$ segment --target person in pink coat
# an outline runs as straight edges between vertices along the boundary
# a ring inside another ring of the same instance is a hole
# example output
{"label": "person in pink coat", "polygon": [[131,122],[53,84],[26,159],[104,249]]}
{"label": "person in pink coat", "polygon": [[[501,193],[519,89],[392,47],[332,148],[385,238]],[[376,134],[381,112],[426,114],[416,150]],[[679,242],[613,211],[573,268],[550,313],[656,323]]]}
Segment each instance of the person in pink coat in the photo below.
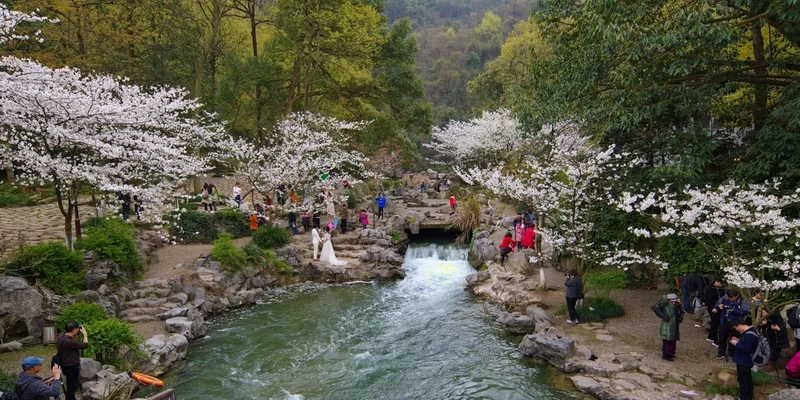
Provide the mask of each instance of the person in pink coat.
{"label": "person in pink coat", "polygon": [[524,237],[525,226],[524,222],[520,221],[515,228],[516,240],[516,247],[518,250],[522,249],[522,245],[523,235]]}

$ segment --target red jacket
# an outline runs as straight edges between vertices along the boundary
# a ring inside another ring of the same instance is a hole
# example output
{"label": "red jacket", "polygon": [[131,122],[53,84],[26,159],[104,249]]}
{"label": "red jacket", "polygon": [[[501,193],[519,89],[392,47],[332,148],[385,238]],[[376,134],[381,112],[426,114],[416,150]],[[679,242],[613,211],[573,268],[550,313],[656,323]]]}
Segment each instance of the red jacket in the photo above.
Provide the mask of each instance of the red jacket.
{"label": "red jacket", "polygon": [[449,203],[451,207],[456,206],[456,199],[453,197],[452,196],[449,200]]}
{"label": "red jacket", "polygon": [[534,228],[532,227],[527,227],[524,232],[522,240],[522,247],[527,248],[534,248],[536,234]]}
{"label": "red jacket", "polygon": [[516,242],[510,237],[504,237],[503,240],[499,246],[501,248],[513,248],[516,246]]}

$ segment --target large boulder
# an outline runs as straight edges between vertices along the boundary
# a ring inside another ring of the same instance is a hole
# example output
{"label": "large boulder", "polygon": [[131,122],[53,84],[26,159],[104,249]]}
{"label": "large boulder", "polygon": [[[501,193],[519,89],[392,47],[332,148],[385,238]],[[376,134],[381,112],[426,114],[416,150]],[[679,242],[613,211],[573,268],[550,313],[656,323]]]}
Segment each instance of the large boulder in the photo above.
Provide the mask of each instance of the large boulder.
{"label": "large boulder", "polygon": [[18,341],[11,341],[0,345],[0,353],[18,351],[23,349],[23,344]]}
{"label": "large boulder", "polygon": [[551,319],[549,315],[546,311],[541,308],[537,306],[532,306],[527,308],[526,312],[528,317],[532,319],[535,326],[535,331],[537,332],[553,327]]}
{"label": "large boulder", "polygon": [[563,370],[565,361],[572,357],[576,354],[575,341],[573,338],[558,335],[552,327],[533,334],[526,335],[523,339],[519,346],[521,353],[525,356],[531,357],[548,361],[552,365],[559,369]]}
{"label": "large boulder", "polygon": [[93,263],[91,268],[86,273],[84,280],[85,285],[88,290],[98,290],[101,285],[108,284],[110,280],[122,279],[124,274],[121,274],[118,266],[116,263],[109,261],[102,261]]}
{"label": "large boulder", "polygon": [[525,249],[520,251],[515,251],[508,255],[504,264],[505,271],[526,275],[530,275],[531,271],[535,271],[536,265],[530,261],[531,257],[535,255],[535,251],[531,249]]}
{"label": "large boulder", "polygon": [[800,399],[800,389],[796,389],[792,388],[793,389],[786,389],[770,394],[767,398],[767,400],[795,400]]}
{"label": "large boulder", "polygon": [[82,357],[80,360],[80,369],[79,382],[82,384],[89,381],[93,380],[102,367],[101,363],[95,360],[90,358],[86,358]]}
{"label": "large boulder", "polygon": [[145,356],[145,360],[140,363],[139,367],[144,373],[156,376],[164,374],[175,362],[185,359],[189,341],[184,335],[174,334],[168,337],[162,334],[159,334],[147,340],[140,348]]}
{"label": "large boulder", "polygon": [[507,330],[513,333],[522,334],[528,333],[534,331],[534,321],[529,316],[516,312],[511,313],[501,312],[499,317],[495,318],[497,322],[505,326]]}
{"label": "large boulder", "polygon": [[473,244],[469,259],[471,265],[476,268],[489,261],[493,261],[499,253],[498,247],[487,237],[481,237],[483,238],[473,240]]}
{"label": "large boulder", "polygon": [[119,393],[119,398],[127,398],[137,384],[127,373],[117,373],[111,368],[106,368],[99,371],[96,375],[95,379],[82,384],[82,398],[85,400],[102,400],[107,398],[110,393]]}
{"label": "large boulder", "polygon": [[23,279],[18,277],[7,277],[0,277],[0,338],[5,338],[8,333],[17,336],[33,336],[37,338],[42,338],[42,328],[44,324],[43,296]]}

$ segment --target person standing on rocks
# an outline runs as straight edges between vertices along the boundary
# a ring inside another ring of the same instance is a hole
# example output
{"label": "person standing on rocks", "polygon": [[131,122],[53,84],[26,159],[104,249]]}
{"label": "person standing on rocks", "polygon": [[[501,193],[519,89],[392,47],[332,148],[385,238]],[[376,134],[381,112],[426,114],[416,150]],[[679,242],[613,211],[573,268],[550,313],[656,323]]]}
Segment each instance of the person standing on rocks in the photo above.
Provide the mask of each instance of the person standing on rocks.
{"label": "person standing on rocks", "polygon": [[759,344],[759,336],[752,326],[748,325],[744,319],[737,319],[730,322],[731,327],[740,334],[740,337],[731,337],[730,342],[735,348],[735,352],[732,358],[737,367],[737,378],[740,394],[739,399],[744,400],[753,400],[753,383],[751,371],[754,365],[752,357],[756,351]]}
{"label": "person standing on rocks", "polygon": [[317,229],[319,227],[315,226],[312,229],[311,233],[312,237],[313,253],[313,261],[318,261],[318,255],[319,245],[321,241],[321,239],[319,233]]}
{"label": "person standing on rocks", "polygon": [[236,182],[232,188],[232,192],[234,199],[237,204],[237,208],[241,206],[242,196],[242,191],[241,186],[239,182]]}
{"label": "person standing on rocks", "polygon": [[310,231],[311,229],[311,213],[307,210],[305,210],[301,215],[302,224],[304,231],[302,232],[306,233]]}
{"label": "person standing on rocks", "polygon": [[577,301],[581,298],[581,293],[583,285],[581,278],[579,277],[576,269],[572,269],[568,274],[565,284],[566,288],[566,299],[569,317],[567,321],[568,324],[579,324],[578,314],[576,308]]}
{"label": "person standing on rocks", "polygon": [[678,296],[674,294],[668,294],[661,299],[657,304],[651,307],[655,314],[662,319],[660,327],[660,335],[662,339],[662,359],[669,361],[673,361],[676,355],[677,342],[680,337],[680,333],[679,326],[683,319],[684,313],[678,300]]}
{"label": "person standing on rocks", "polygon": [[531,223],[531,224],[526,227],[523,234],[522,239],[522,248],[527,249],[533,249],[535,245],[535,240],[536,236],[535,229],[535,225]]}
{"label": "person standing on rocks", "polygon": [[[88,336],[86,328],[76,322],[71,322],[66,324],[65,329],[65,333],[59,336],[56,342],[57,354],[56,358],[61,361],[56,363],[61,366],[63,373],[66,378],[66,400],[76,400],[75,394],[79,386],[80,368],[80,351],[88,348]],[[76,338],[79,333],[82,335],[82,342],[78,342]]]}
{"label": "person standing on rocks", "polygon": [[368,215],[365,209],[361,209],[361,210],[359,214],[359,221],[362,225],[362,229],[367,229],[369,223],[368,219]]}
{"label": "person standing on rocks", "polygon": [[343,208],[340,218],[340,225],[342,234],[348,233],[347,232],[348,226],[347,227],[348,220],[350,217],[350,211],[346,204]]}
{"label": "person standing on rocks", "polygon": [[522,249],[522,240],[524,235],[525,229],[525,225],[524,221],[521,217],[520,220],[518,224],[517,223],[515,227],[516,241],[517,249],[520,250]]}
{"label": "person standing on rocks", "polygon": [[384,216],[384,209],[386,205],[386,199],[383,193],[381,192],[376,199],[376,201],[378,209],[378,214],[377,218],[381,220]]}
{"label": "person standing on rocks", "polygon": [[505,258],[511,253],[516,244],[513,239],[511,232],[506,233],[502,241],[499,246],[500,250],[500,260],[501,266],[504,265]]}
{"label": "person standing on rocks", "polygon": [[52,380],[44,381],[38,376],[44,359],[33,356],[22,359],[21,364],[23,371],[17,377],[15,383],[15,393],[20,400],[42,400],[54,398],[59,398],[63,384],[61,380],[62,370],[58,364],[52,366],[53,377]]}

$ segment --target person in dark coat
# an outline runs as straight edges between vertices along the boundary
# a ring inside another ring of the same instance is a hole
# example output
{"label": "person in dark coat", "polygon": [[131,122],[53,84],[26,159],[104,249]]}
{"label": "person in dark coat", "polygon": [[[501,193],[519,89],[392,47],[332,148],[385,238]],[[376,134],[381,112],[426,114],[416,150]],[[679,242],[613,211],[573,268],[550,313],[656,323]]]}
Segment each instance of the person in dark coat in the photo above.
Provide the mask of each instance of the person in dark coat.
{"label": "person in dark coat", "polygon": [[741,400],[753,400],[753,383],[751,371],[754,365],[752,358],[758,346],[759,338],[753,327],[748,325],[744,319],[732,320],[730,324],[740,335],[740,337],[731,337],[730,342],[735,348],[735,352],[732,358],[737,367],[737,378],[739,385]]}
{"label": "person in dark coat", "polygon": [[659,332],[662,339],[662,359],[669,361],[673,361],[676,355],[677,342],[680,338],[679,326],[683,319],[683,312],[678,301],[678,296],[674,294],[668,294],[661,299],[658,303],[651,307],[657,316],[662,319]]}
{"label": "person in dark coat", "polygon": [[680,289],[683,296],[683,303],[684,311],[690,314],[694,314],[694,309],[691,303],[691,296],[701,296],[705,285],[705,282],[701,276],[695,275],[687,275],[679,278]]}
{"label": "person in dark coat", "polygon": [[709,285],[706,289],[703,298],[703,302],[709,314],[710,320],[710,329],[706,340],[717,346],[719,326],[720,326],[720,319],[717,313],[714,313],[713,311],[718,300],[725,294],[724,283],[721,277],[716,276],[712,285]]}
{"label": "person in dark coat", "polygon": [[44,360],[40,357],[30,356],[22,360],[21,365],[23,370],[17,377],[15,383],[15,392],[20,400],[45,400],[53,398],[59,398],[62,387],[61,372],[61,367],[57,364],[52,367],[53,376],[52,380],[43,381],[38,375]]}
{"label": "person in dark coat", "polygon": [[567,323],[572,324],[578,324],[579,322],[576,307],[577,302],[581,297],[581,293],[583,284],[581,278],[579,277],[576,269],[572,269],[569,273],[565,282],[566,292],[566,299],[569,317]]}
{"label": "person in dark coat", "polygon": [[770,345],[771,353],[770,361],[763,369],[767,372],[773,371],[780,356],[782,350],[790,347],[786,325],[778,309],[770,314],[768,307],[763,307],[761,311],[762,318],[759,330],[760,330],[762,335],[767,337]]}

